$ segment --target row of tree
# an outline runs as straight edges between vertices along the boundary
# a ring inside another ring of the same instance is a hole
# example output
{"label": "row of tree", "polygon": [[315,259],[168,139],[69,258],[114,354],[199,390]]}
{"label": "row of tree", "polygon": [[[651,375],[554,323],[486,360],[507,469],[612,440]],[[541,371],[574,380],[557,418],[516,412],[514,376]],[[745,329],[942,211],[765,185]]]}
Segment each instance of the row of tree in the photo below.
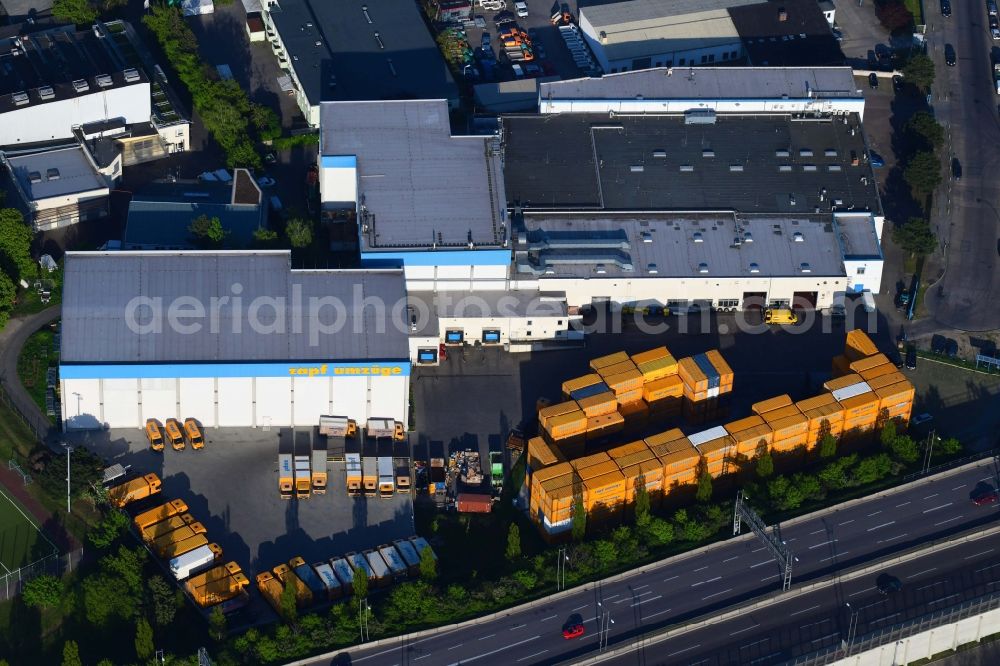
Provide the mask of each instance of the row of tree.
{"label": "row of tree", "polygon": [[[188,231],[197,246],[201,249],[219,249],[225,246],[230,233],[222,224],[220,218],[202,214],[194,219],[188,227]],[[285,222],[284,236],[287,244],[283,246],[298,249],[309,247],[313,241],[314,222],[306,218],[294,217]],[[280,248],[283,244],[277,232],[267,227],[260,227],[253,232],[253,247],[268,249]]]}
{"label": "row of tree", "polygon": [[37,268],[31,256],[31,246],[34,235],[29,225],[25,221],[20,211],[14,208],[0,208],[0,328],[5,325],[15,305],[18,287],[21,282],[29,282],[37,276]]}

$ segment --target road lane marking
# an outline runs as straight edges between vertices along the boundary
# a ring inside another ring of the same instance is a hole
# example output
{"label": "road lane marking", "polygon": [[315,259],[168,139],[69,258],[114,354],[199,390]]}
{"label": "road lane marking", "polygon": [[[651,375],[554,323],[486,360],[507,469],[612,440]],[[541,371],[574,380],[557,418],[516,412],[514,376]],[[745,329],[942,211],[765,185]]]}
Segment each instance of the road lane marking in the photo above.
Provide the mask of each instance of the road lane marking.
{"label": "road lane marking", "polygon": [[965,487],[969,484],[962,484],[951,489],[952,491],[960,489]]}
{"label": "road lane marking", "polygon": [[871,587],[858,591],[857,591],[847,596],[851,597],[856,596],[867,592],[875,589],[875,587]]}
{"label": "road lane marking", "polygon": [[817,609],[821,607],[820,605],[816,605],[809,608],[797,611],[789,614],[789,616],[793,616],[808,612]]}
{"label": "road lane marking", "polygon": [[855,522],[855,520],[853,519],[851,519],[840,523],[838,523],[838,526],[840,526]]}
{"label": "road lane marking", "polygon": [[920,576],[924,574],[929,573],[936,570],[936,567],[932,567],[932,568],[913,574],[907,577],[908,578],[912,579]]}
{"label": "road lane marking", "polygon": [[629,598],[626,598],[613,602],[614,605],[618,605],[619,604],[624,603],[630,600]]}
{"label": "road lane marking", "polygon": [[558,616],[555,614],[553,615],[552,615],[542,619],[541,621],[543,622],[548,620],[556,618]]}
{"label": "road lane marking", "polygon": [[697,572],[705,570],[709,567],[708,566],[704,566],[693,570],[693,572]]}
{"label": "road lane marking", "polygon": [[895,523],[895,521],[889,521],[889,522],[878,525],[867,529],[866,531],[869,532],[888,526],[889,526]]}
{"label": "road lane marking", "polygon": [[751,569],[769,564],[773,563],[775,561],[771,560],[767,560],[750,566]]}
{"label": "road lane marking", "polygon": [[848,551],[843,551],[843,552],[824,558],[821,559],[820,562],[824,562],[832,559],[836,559],[838,557],[842,557],[848,554],[850,552]]}
{"label": "road lane marking", "polygon": [[927,585],[917,588],[917,591],[920,591],[931,588],[944,583],[944,581],[937,581]]}
{"label": "road lane marking", "polygon": [[738,630],[729,634],[730,636],[734,636],[756,628],[761,625],[757,624],[753,625],[740,630]]}
{"label": "road lane marking", "polygon": [[479,641],[494,637],[495,637],[496,634],[489,634],[491,635],[484,636],[477,639]]}
{"label": "road lane marking", "polygon": [[828,544],[833,543],[837,540],[835,539],[830,539],[830,540],[808,547],[808,549],[813,549],[821,547]]}
{"label": "road lane marking", "polygon": [[690,651],[696,649],[701,646],[698,644],[693,646],[692,646],[679,651],[674,652],[667,655],[669,657],[684,653],[685,652]]}
{"label": "road lane marking", "polygon": [[936,522],[934,526],[940,526],[963,518],[963,516],[956,516],[954,517],[937,523]]}
{"label": "road lane marking", "polygon": [[635,586],[631,589],[636,590],[637,590],[649,587],[649,584],[645,584],[643,585],[639,585]]}
{"label": "road lane marking", "polygon": [[738,559],[739,556],[734,556],[723,560],[723,563],[728,562],[733,560]]}
{"label": "road lane marking", "polygon": [[907,501],[896,505],[896,508],[898,508],[911,504],[911,501]]}
{"label": "road lane marking", "polygon": [[725,590],[708,595],[702,598],[702,600],[706,600],[710,598],[724,594],[725,594],[732,591],[732,588],[730,588]]}
{"label": "road lane marking", "polygon": [[662,598],[662,594],[657,596],[639,600],[631,604],[630,607],[634,607],[642,604],[648,602],[657,600]]}
{"label": "road lane marking", "polygon": [[812,640],[811,643],[815,643],[819,642],[824,641],[832,637],[838,636],[841,635],[837,632],[834,633]]}
{"label": "road lane marking", "polygon": [[429,653],[419,657],[413,658],[412,662],[413,661],[417,661],[430,656],[434,653]]}
{"label": "road lane marking", "polygon": [[670,612],[673,609],[670,608],[663,610],[650,614],[644,616],[643,620],[648,620],[653,617]]}
{"label": "road lane marking", "polygon": [[520,662],[537,657],[548,652],[550,650],[546,649],[516,660],[518,662]]}
{"label": "road lane marking", "polygon": [[661,582],[666,582],[679,578],[679,575],[675,575],[661,580],[663,581]]}
{"label": "road lane marking", "polygon": [[611,600],[621,595],[619,594],[613,594],[615,595],[611,595],[604,597],[604,600]]}
{"label": "road lane marking", "polygon": [[717,577],[696,583],[691,585],[691,587],[694,587],[708,583],[710,583],[716,581],[721,580],[722,576],[717,576]]}
{"label": "road lane marking", "polygon": [[[508,649],[539,639],[540,635],[535,636],[515,643],[510,644],[489,652],[473,656],[451,664],[448,666],[457,666],[490,656]],[[394,650],[398,650],[397,646]]]}
{"label": "road lane marking", "polygon": [[523,627],[527,625],[525,624],[519,624],[509,628],[509,631],[513,631]]}
{"label": "road lane marking", "polygon": [[810,535],[813,535],[821,533],[826,531],[826,528],[822,528],[824,529],[821,529],[811,532]]}
{"label": "road lane marking", "polygon": [[754,553],[762,551],[766,549],[766,547],[759,547],[761,548],[754,549],[749,552]]}
{"label": "road lane marking", "polygon": [[995,567],[1000,565],[1000,563],[996,563],[976,570],[975,569],[974,573],[979,573]]}
{"label": "road lane marking", "polygon": [[972,559],[980,556],[985,555],[991,552],[995,549],[989,549],[978,553],[965,557],[962,559],[967,560]]}
{"label": "road lane marking", "polygon": [[953,502],[948,502],[948,503],[931,508],[923,511],[924,514],[940,509],[945,508],[955,503]]}
{"label": "road lane marking", "polygon": [[633,595],[633,598],[639,598],[649,594],[653,594],[655,592],[651,590],[647,590],[647,591],[637,594]]}
{"label": "road lane marking", "polygon": [[773,574],[773,575],[760,579],[760,582],[765,582],[771,579],[775,578],[779,578],[779,574]]}
{"label": "road lane marking", "polygon": [[926,500],[935,497],[939,495],[939,493],[936,493],[932,494],[922,498],[924,500]]}
{"label": "road lane marking", "polygon": [[800,630],[803,630],[807,628],[820,625],[831,621],[830,618],[825,618],[819,621],[800,626]]}
{"label": "road lane marking", "polygon": [[942,602],[951,598],[961,596],[957,593],[956,593],[928,602],[927,601],[928,605]]}
{"label": "road lane marking", "polygon": [[449,647],[448,648],[449,651],[460,647],[464,644],[462,643],[460,643]]}
{"label": "road lane marking", "polygon": [[882,513],[882,510],[879,510],[872,513],[868,514],[868,517],[871,517],[876,515]]}
{"label": "road lane marking", "polygon": [[766,637],[752,643],[740,646],[739,650],[747,649],[752,647],[769,641],[770,639]]}
{"label": "road lane marking", "polygon": [[893,541],[897,539],[903,538],[908,535],[904,533],[887,539],[877,541],[877,544],[886,543]]}

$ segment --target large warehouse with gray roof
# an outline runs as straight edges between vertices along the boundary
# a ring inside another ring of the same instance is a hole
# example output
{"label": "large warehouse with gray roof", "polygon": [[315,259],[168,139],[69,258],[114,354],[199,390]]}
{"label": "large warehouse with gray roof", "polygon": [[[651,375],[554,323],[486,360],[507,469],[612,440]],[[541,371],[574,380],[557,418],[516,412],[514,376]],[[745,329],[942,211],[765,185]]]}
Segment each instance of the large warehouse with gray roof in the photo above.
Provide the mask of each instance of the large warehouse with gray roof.
{"label": "large warehouse with gray roof", "polygon": [[405,319],[406,297],[402,272],[396,269],[291,271],[288,251],[220,252],[120,252],[66,253],[60,367],[63,419],[66,429],[137,428],[148,419],[196,418],[205,426],[312,426],[325,414],[343,415],[361,422],[376,416],[407,422],[410,364]]}

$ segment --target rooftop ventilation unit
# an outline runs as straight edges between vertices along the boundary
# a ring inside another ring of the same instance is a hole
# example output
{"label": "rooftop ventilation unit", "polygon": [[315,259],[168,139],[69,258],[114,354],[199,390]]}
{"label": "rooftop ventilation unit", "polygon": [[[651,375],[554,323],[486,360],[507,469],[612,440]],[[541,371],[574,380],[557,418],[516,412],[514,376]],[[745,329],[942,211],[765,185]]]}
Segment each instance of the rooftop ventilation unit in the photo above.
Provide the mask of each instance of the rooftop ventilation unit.
{"label": "rooftop ventilation unit", "polygon": [[698,264],[698,272],[701,274],[706,274],[709,272],[709,268],[707,263],[703,262],[702,262]]}
{"label": "rooftop ventilation unit", "polygon": [[754,239],[751,233],[752,232],[745,232],[744,234],[743,241],[746,243],[752,243]]}
{"label": "rooftop ventilation unit", "polygon": [[55,95],[54,90],[51,86],[45,86],[38,89],[39,96],[42,100],[46,100],[53,99]]}
{"label": "rooftop ventilation unit", "polygon": [[704,159],[705,158],[711,158],[715,157],[715,153],[714,150],[710,149],[703,149],[702,154]]}
{"label": "rooftop ventilation unit", "polygon": [[800,269],[802,273],[811,273],[811,268],[809,263],[800,263]]}
{"label": "rooftop ventilation unit", "polygon": [[817,165],[807,164],[803,166],[803,171],[806,172],[816,172],[817,170]]}
{"label": "rooftop ventilation unit", "polygon": [[656,263],[649,263],[647,267],[647,272],[650,274],[658,274],[658,270],[657,265]]}
{"label": "rooftop ventilation unit", "polygon": [[759,266],[757,263],[751,262],[749,265],[749,272],[753,274],[756,274],[760,272]]}
{"label": "rooftop ventilation unit", "polygon": [[79,79],[72,82],[73,87],[76,92],[81,93],[88,91],[90,86],[88,82],[84,79]]}
{"label": "rooftop ventilation unit", "polygon": [[600,274],[606,274],[606,269],[604,264],[596,264],[595,267],[595,273]]}
{"label": "rooftop ventilation unit", "polygon": [[742,172],[745,170],[744,169],[743,165],[735,164],[729,166],[729,171],[732,172]]}
{"label": "rooftop ventilation unit", "polygon": [[827,157],[837,157],[839,152],[835,149],[826,149],[823,154]]}
{"label": "rooftop ventilation unit", "polygon": [[28,173],[29,182],[34,184],[35,183],[40,183],[42,180],[41,175],[38,171],[33,171]]}
{"label": "rooftop ventilation unit", "polygon": [[641,234],[641,238],[643,243],[652,243],[653,241],[652,234],[649,232],[642,232]]}
{"label": "rooftop ventilation unit", "polygon": [[811,157],[813,156],[813,152],[812,150],[807,148],[802,148],[804,149],[800,149],[799,153],[801,157]]}
{"label": "rooftop ventilation unit", "polygon": [[793,169],[792,165],[784,164],[780,165],[779,166],[779,172],[791,172]]}
{"label": "rooftop ventilation unit", "polygon": [[786,149],[779,149],[775,151],[775,156],[778,157],[789,157],[790,155],[790,151]]}
{"label": "rooftop ventilation unit", "polygon": [[802,233],[797,231],[793,233],[793,241],[799,243],[804,242],[804,238]]}
{"label": "rooftop ventilation unit", "polygon": [[693,242],[696,243],[702,243],[703,241],[703,235],[699,232],[695,232],[693,235]]}
{"label": "rooftop ventilation unit", "polygon": [[52,181],[60,179],[60,174],[58,168],[48,168],[46,174],[47,180]]}
{"label": "rooftop ventilation unit", "polygon": [[694,171],[694,167],[692,165],[682,164],[679,168],[680,172],[692,172]]}
{"label": "rooftop ventilation unit", "polygon": [[27,93],[22,91],[22,92],[13,93],[12,96],[13,102],[15,106],[23,106],[29,104],[29,97]]}
{"label": "rooftop ventilation unit", "polygon": [[103,87],[101,88],[109,87],[113,85],[113,81],[111,76],[106,74],[102,74],[95,77],[95,81],[98,87]]}
{"label": "rooftop ventilation unit", "polygon": [[140,80],[140,76],[138,70],[134,68],[124,69],[123,75],[126,82],[135,82]]}
{"label": "rooftop ventilation unit", "polygon": [[654,150],[652,154],[654,158],[658,158],[662,159],[666,158],[667,155],[665,150]]}
{"label": "rooftop ventilation unit", "polygon": [[630,172],[635,173],[640,173],[644,172],[644,166],[642,165],[631,165],[630,168]]}
{"label": "rooftop ventilation unit", "polygon": [[842,169],[841,165],[837,164],[830,164],[832,165],[828,165],[828,171],[833,172],[840,172]]}

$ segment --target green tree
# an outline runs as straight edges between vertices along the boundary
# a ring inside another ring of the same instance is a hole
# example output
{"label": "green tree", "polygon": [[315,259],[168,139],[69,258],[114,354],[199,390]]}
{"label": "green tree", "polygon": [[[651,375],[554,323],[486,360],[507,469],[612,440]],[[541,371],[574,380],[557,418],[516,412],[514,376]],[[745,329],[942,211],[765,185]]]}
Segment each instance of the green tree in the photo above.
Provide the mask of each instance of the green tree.
{"label": "green tree", "polygon": [[915,54],[904,66],[902,70],[905,80],[922,90],[927,91],[933,83],[935,78],[935,68],[933,60],[924,54]]}
{"label": "green tree", "polygon": [[911,189],[913,196],[919,200],[931,194],[942,181],[942,171],[941,164],[937,156],[932,151],[922,151],[915,154],[903,171],[903,176],[905,181]]}
{"label": "green tree", "polygon": [[779,510],[793,510],[799,507],[804,499],[802,491],[792,480],[785,476],[779,476],[768,483],[768,492],[772,505]]}
{"label": "green tree", "polygon": [[147,661],[152,658],[155,650],[152,627],[144,617],[140,617],[136,625],[135,647],[137,658],[141,661]]}
{"label": "green tree", "polygon": [[26,224],[20,211],[13,208],[0,209],[0,270],[7,275],[15,285],[21,280],[29,280],[37,276],[37,268],[31,256],[31,249],[34,233],[28,224]]}
{"label": "green tree", "polygon": [[115,665],[111,660],[107,658],[103,658],[99,662],[98,661],[96,666],[115,666]]}
{"label": "green tree", "polygon": [[936,443],[933,450],[933,456],[951,456],[956,455],[962,451],[962,445],[958,439],[954,438],[946,438]]}
{"label": "green tree", "polygon": [[883,425],[879,433],[880,442],[883,448],[887,450],[891,450],[892,446],[897,438],[897,429],[895,421],[891,420],[887,420]]}
{"label": "green tree", "polygon": [[837,438],[828,432],[821,439],[819,443],[819,455],[821,459],[829,459],[835,457],[837,452]]}
{"label": "green tree", "polygon": [[277,245],[278,235],[276,231],[262,227],[257,229],[253,233],[253,243],[256,247],[263,248],[272,248]]}
{"label": "green tree", "polygon": [[618,559],[618,547],[611,541],[601,539],[593,543],[593,555],[598,565],[602,569],[606,569],[614,565]]}
{"label": "green tree", "polygon": [[285,233],[292,247],[299,249],[307,247],[312,244],[313,234],[312,221],[301,218],[292,218],[286,224]]}
{"label": "green tree", "polygon": [[774,473],[774,463],[772,455],[766,443],[762,443],[757,446],[756,459],[756,464],[755,468],[756,474],[759,478],[764,479],[771,477]]}
{"label": "green tree", "polygon": [[914,256],[922,256],[932,253],[937,247],[938,241],[927,221],[919,217],[912,217],[904,224],[894,229],[893,239],[900,248]]}
{"label": "green tree", "polygon": [[29,606],[37,608],[54,608],[60,604],[63,593],[63,584],[60,579],[50,575],[42,575],[28,581],[24,585],[22,592],[22,600]]}
{"label": "green tree", "polygon": [[275,111],[269,107],[263,105],[251,103],[251,123],[257,130],[261,140],[267,141],[280,137],[282,130],[280,119]]}
{"label": "green tree", "polygon": [[[290,574],[285,579],[279,603],[282,617],[289,622],[295,622],[297,618],[297,602],[296,587]],[[367,592],[367,577],[365,572],[361,572],[360,577],[365,579],[365,589]],[[354,581],[355,579],[355,589],[357,589],[358,570],[355,570]]]}
{"label": "green tree", "polygon": [[573,541],[580,543],[584,538],[586,534],[587,514],[581,497],[576,497],[574,502],[571,520],[571,533]]}
{"label": "green tree", "polygon": [[895,437],[888,446],[889,452],[892,457],[901,462],[907,464],[911,464],[917,461],[920,456],[920,449],[916,442],[909,436],[904,435]]}
{"label": "green tree", "polygon": [[215,216],[211,217],[203,214],[195,218],[188,227],[188,231],[192,236],[198,246],[208,249],[221,247],[229,232],[223,228],[220,218]]}
{"label": "green tree", "polygon": [[220,641],[225,638],[227,630],[227,620],[220,605],[215,605],[210,613],[208,617],[210,633],[215,641]]}
{"label": "green tree", "polygon": [[152,606],[154,623],[161,628],[169,626],[173,621],[179,606],[178,591],[160,575],[153,575],[147,582]]}
{"label": "green tree", "polygon": [[51,11],[54,17],[63,21],[79,25],[92,24],[97,17],[97,11],[93,8],[88,0],[54,0]]}
{"label": "green tree", "polygon": [[68,640],[64,644],[63,651],[62,666],[82,666],[82,662],[79,653],[79,649],[76,641]]}
{"label": "green tree", "polygon": [[925,111],[921,111],[914,114],[905,125],[906,131],[913,135],[915,139],[932,149],[940,148],[943,144],[945,135],[943,126],[939,124],[932,114]]}
{"label": "green tree", "polygon": [[517,581],[520,586],[526,590],[531,590],[537,585],[538,577],[534,572],[522,570],[518,570],[512,574],[512,578]]}
{"label": "green tree", "polygon": [[706,469],[702,469],[698,477],[697,487],[695,497],[698,502],[702,503],[706,503],[711,500],[713,492],[713,479],[711,475]]}
{"label": "green tree", "polygon": [[892,469],[892,462],[888,455],[884,454],[880,454],[860,460],[852,471],[853,485],[863,485],[875,482],[889,475]]}
{"label": "green tree", "polygon": [[521,545],[519,529],[516,523],[512,523],[509,528],[507,540],[506,553],[505,551],[506,557],[509,561],[513,561],[521,557]]}
{"label": "green tree", "polygon": [[673,541],[674,537],[674,529],[672,524],[658,517],[653,517],[645,527],[643,531],[650,545],[655,546],[661,546],[666,545]]}
{"label": "green tree", "polygon": [[797,473],[793,475],[793,482],[804,500],[819,500],[825,498],[825,493],[819,480],[815,475],[808,474]]}
{"label": "green tree", "polygon": [[111,508],[87,533],[87,538],[91,545],[98,549],[103,550],[109,547],[121,534],[127,527],[128,523],[128,519],[126,515],[119,511]]}
{"label": "green tree", "polygon": [[132,598],[139,599],[142,593],[144,578],[143,570],[146,558],[146,551],[140,548],[130,549],[122,544],[116,554],[105,556],[100,562],[102,570],[107,574],[115,577],[126,585]]}
{"label": "green tree", "polygon": [[9,319],[10,314],[13,310],[16,297],[16,288],[14,282],[4,273],[0,272],[0,329],[4,326]]}
{"label": "green tree", "polygon": [[648,526],[651,518],[651,513],[650,498],[644,477],[640,475],[635,482],[636,486],[635,495],[635,521],[637,526],[642,527]]}
{"label": "green tree", "polygon": [[419,571],[421,580],[429,583],[433,581],[437,578],[437,562],[431,548],[426,548],[420,552]]}

